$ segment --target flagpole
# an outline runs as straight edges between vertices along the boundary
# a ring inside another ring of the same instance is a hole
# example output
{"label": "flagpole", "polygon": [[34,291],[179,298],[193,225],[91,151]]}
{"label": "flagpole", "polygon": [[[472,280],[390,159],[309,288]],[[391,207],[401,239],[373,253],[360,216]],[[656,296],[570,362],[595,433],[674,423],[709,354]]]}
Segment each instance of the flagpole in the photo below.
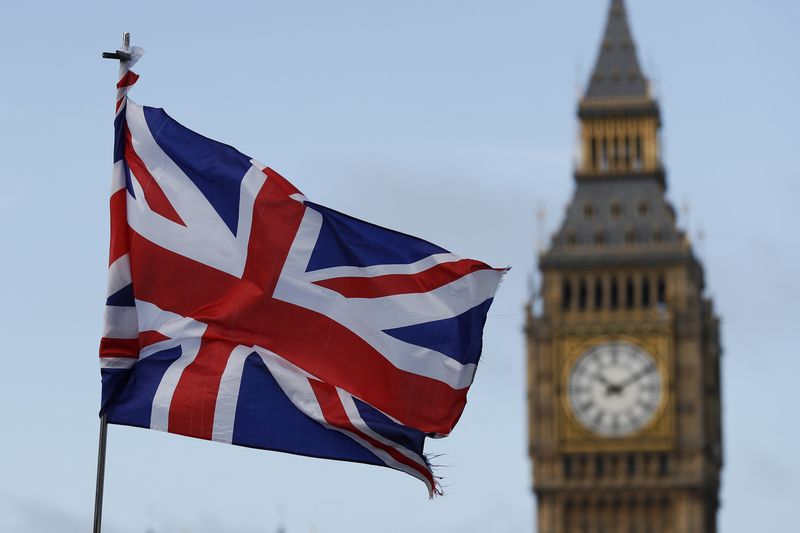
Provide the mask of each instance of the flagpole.
{"label": "flagpole", "polygon": [[[105,411],[100,416],[100,420],[96,482],[95,503],[94,512],[93,533],[101,533],[102,516],[106,454],[108,417]],[[102,52],[102,58],[119,60],[120,64],[120,79],[122,79],[123,73],[127,70],[128,66],[127,62],[130,62],[132,58],[130,44],[130,34],[126,32],[122,36],[122,46],[114,52]]]}
{"label": "flagpole", "polygon": [[101,533],[102,512],[104,485],[105,462],[106,456],[107,428],[107,413],[104,412],[100,417],[100,425],[98,451],[96,487],[94,517],[93,533]]}

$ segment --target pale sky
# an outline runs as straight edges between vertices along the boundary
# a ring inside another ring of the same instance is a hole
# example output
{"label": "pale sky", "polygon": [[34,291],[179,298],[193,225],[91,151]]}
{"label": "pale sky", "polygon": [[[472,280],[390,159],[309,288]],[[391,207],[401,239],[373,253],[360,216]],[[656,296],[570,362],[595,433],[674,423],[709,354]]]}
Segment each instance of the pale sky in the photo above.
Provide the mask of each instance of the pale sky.
{"label": "pale sky", "polygon": [[[4,6],[0,23],[0,201],[2,370],[0,374],[0,531],[40,533],[89,531],[93,505],[100,382],[96,356],[104,302],[115,63],[99,59],[102,51],[115,49],[124,30],[147,52],[136,68],[142,77],[130,96],[139,103],[163,108],[189,128],[233,146],[279,171],[314,201],[382,225],[424,237],[459,254],[514,268],[500,289],[486,326],[484,355],[462,421],[449,438],[429,443],[428,452],[440,453],[446,496],[430,502],[421,482],[392,470],[241,448],[126,427],[110,427],[104,521],[106,533],[180,532],[273,532],[283,522],[289,533],[460,532],[532,532],[535,508],[527,453],[522,312],[535,259],[536,207],[546,206],[547,233],[555,230],[572,190],[576,95],[594,60],[609,1],[460,0],[240,2],[140,2],[15,2]],[[643,66],[657,88],[662,107],[670,199],[691,209],[680,220],[695,240],[722,323],[725,437],[721,532],[785,531],[795,523],[800,491],[797,322],[800,317],[800,282],[797,277],[800,175],[798,162],[800,3],[793,1],[724,0],[655,2],[627,0]]]}

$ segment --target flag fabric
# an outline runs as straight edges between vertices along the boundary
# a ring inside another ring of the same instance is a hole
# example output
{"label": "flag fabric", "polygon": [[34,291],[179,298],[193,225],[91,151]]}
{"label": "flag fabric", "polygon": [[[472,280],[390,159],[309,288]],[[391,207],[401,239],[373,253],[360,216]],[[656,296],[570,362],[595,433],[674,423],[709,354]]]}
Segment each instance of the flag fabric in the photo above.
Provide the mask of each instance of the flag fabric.
{"label": "flag fabric", "polygon": [[227,145],[208,139],[182,126],[161,109],[138,106],[126,94],[139,77],[128,69],[143,53],[133,47],[131,61],[121,61],[115,127],[108,290],[100,351],[102,407],[110,423],[135,426],[244,446],[385,466],[409,473],[425,482],[431,495],[440,491],[423,450],[425,438],[449,435],[461,415],[481,355],[483,326],[493,297],[506,269],[494,269],[479,261],[461,258],[429,242],[352,218],[311,201],[276,172]]}

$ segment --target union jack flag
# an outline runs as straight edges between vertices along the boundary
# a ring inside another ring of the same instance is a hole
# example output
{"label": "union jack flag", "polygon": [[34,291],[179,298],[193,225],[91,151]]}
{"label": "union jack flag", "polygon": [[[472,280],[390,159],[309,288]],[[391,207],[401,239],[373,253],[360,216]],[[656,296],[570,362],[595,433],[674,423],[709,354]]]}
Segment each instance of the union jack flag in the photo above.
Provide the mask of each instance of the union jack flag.
{"label": "union jack flag", "polygon": [[431,495],[440,491],[423,450],[425,436],[447,436],[461,415],[482,349],[482,331],[490,304],[505,270],[460,257],[424,240],[369,224],[312,202],[280,175],[231,147],[202,136],[180,125],[161,109],[139,106],[126,97],[138,76],[128,69],[143,53],[133,47],[130,61],[121,61],[115,128],[109,279],[101,346],[102,408],[110,423],[143,427],[244,446],[386,466],[409,473],[425,482]]}

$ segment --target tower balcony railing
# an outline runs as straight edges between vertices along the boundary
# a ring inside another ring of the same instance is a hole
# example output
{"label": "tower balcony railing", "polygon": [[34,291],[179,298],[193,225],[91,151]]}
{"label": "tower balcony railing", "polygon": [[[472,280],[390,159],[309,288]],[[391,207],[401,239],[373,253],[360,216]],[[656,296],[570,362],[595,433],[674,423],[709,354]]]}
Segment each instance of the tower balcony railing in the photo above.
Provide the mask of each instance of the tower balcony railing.
{"label": "tower balcony railing", "polygon": [[607,304],[603,307],[598,309],[591,304],[584,309],[573,307],[566,309],[559,307],[552,310],[558,314],[566,324],[587,323],[603,323],[613,325],[614,323],[627,324],[635,323],[652,327],[667,326],[674,321],[674,314],[668,304],[654,304],[644,308],[639,304],[631,308],[624,306],[616,308],[610,308]]}
{"label": "tower balcony railing", "polygon": [[657,162],[649,166],[645,161],[632,161],[629,163],[610,163],[584,164],[578,163],[574,170],[574,175],[577,180],[626,178],[649,177],[655,177],[665,184],[666,169],[662,162]]}
{"label": "tower balcony railing", "polygon": [[571,268],[592,268],[598,266],[629,266],[672,262],[693,259],[693,249],[689,240],[680,234],[679,239],[660,241],[647,241],[632,243],[578,243],[558,244],[538,254],[539,266],[544,269],[560,267]]}

